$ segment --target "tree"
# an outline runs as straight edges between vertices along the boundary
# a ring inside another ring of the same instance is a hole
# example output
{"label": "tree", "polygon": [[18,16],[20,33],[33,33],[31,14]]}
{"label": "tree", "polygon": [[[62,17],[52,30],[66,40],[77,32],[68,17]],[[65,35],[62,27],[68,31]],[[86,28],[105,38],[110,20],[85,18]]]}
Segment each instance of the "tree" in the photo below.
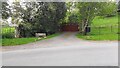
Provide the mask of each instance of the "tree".
{"label": "tree", "polygon": [[64,17],[66,13],[66,6],[64,2],[26,2],[23,4],[21,5],[24,5],[24,9],[20,10],[17,11],[21,13],[19,15],[22,20],[22,25],[21,23],[23,30],[20,32],[22,37],[26,37],[35,36],[35,33],[40,32],[44,32],[48,34],[51,34],[56,32],[59,31],[59,24]]}
{"label": "tree", "polygon": [[9,24],[7,20],[11,15],[10,4],[9,6],[8,2],[2,2],[2,8],[1,12],[2,16],[1,23],[2,26],[9,26]]}
{"label": "tree", "polygon": [[68,16],[69,23],[78,23],[79,21],[79,16],[78,15],[80,14],[76,13],[71,13],[69,17]]}
{"label": "tree", "polygon": [[100,3],[96,2],[79,2],[81,3],[77,3],[77,6],[79,10],[81,23],[78,24],[83,26],[82,27],[80,26],[81,27],[80,30],[80,32],[81,30],[84,35],[88,34],[87,33],[86,30],[86,28],[89,28],[87,27],[91,25],[92,21],[97,14],[101,6]]}
{"label": "tree", "polygon": [[118,12],[120,12],[120,0],[118,3]]}
{"label": "tree", "polygon": [[110,17],[116,15],[117,11],[117,6],[116,2],[104,2],[102,3],[101,4],[101,8],[103,9],[99,9],[99,14],[97,14],[101,16]]}
{"label": "tree", "polygon": [[[56,23],[54,26],[55,26],[55,29],[58,29],[55,31],[58,31],[61,20],[62,22],[65,17],[67,10],[65,2],[56,2],[54,3],[55,5],[54,6],[56,7],[56,11],[54,19]],[[56,25],[57,25],[58,26],[56,26]]]}
{"label": "tree", "polygon": [[65,20],[66,23],[75,23],[79,21],[79,17],[78,8],[76,6],[76,2],[68,2],[67,4],[66,2],[67,10]]}
{"label": "tree", "polygon": [[21,7],[20,2],[13,2],[11,8],[12,8],[12,12],[11,16],[12,20],[12,24],[16,24],[15,29],[15,37],[17,38],[21,37],[20,30],[21,30],[20,25],[22,24],[21,21],[22,21],[21,17],[22,13],[21,13],[23,10],[22,5]]}
{"label": "tree", "polygon": [[87,33],[86,29],[87,31],[88,27],[90,31],[90,28],[87,26],[90,26],[92,22],[92,21],[94,18],[94,17],[98,15],[103,16],[111,16],[116,14],[116,3],[114,2],[79,2],[81,3],[77,3],[77,6],[79,10],[81,22],[83,22],[79,24],[83,26],[80,28],[83,34],[86,35]]}
{"label": "tree", "polygon": [[2,2],[2,19],[8,19],[11,14],[11,12],[9,8],[10,8],[10,5],[6,2]]}

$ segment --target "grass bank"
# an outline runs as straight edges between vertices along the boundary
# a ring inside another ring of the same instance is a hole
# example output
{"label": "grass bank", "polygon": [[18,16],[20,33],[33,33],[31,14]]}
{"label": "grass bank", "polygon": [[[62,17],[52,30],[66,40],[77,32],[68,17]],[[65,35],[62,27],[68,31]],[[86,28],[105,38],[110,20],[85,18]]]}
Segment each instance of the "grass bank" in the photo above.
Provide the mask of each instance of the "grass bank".
{"label": "grass bank", "polygon": [[61,33],[55,33],[57,34],[53,34],[46,37],[48,38],[43,38],[39,40],[37,40],[39,39],[35,37],[27,38],[18,38],[6,39],[2,39],[2,46],[13,46],[25,44],[34,42],[47,39],[52,38],[59,35]]}
{"label": "grass bank", "polygon": [[80,34],[75,35],[79,38],[87,40],[120,40],[120,38],[117,37],[119,37],[118,34],[119,36],[118,31],[118,17],[116,16],[112,17],[108,17],[104,18],[98,16],[96,17],[95,17],[92,24],[91,25],[91,32],[87,34],[89,35],[84,36]]}
{"label": "grass bank", "polygon": [[112,41],[117,40],[115,41],[120,40],[120,36],[118,39],[118,34],[113,34],[101,35],[93,35],[83,36],[80,34],[75,35],[79,38],[86,40],[92,40],[97,41],[98,40],[103,41],[108,40]]}

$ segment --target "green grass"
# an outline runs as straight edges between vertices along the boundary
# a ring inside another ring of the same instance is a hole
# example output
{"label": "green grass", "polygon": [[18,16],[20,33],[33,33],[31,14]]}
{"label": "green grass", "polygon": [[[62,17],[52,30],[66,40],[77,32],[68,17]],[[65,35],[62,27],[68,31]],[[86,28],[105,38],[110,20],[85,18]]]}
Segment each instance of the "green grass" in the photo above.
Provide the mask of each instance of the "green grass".
{"label": "green grass", "polygon": [[110,17],[100,18],[102,17],[98,16],[94,18],[92,25],[99,26],[103,26],[106,25],[104,26],[113,25],[118,25],[118,16]]}
{"label": "green grass", "polygon": [[[13,46],[25,44],[37,41],[41,41],[37,39],[39,38],[33,37],[30,38],[18,38],[6,39],[2,39],[2,46]],[[43,38],[40,40],[43,40],[51,38],[59,35],[61,33],[55,33],[57,34],[53,34],[46,37],[48,38]]]}
{"label": "green grass", "polygon": [[114,40],[118,40],[118,34],[113,34],[101,35],[93,35],[83,36],[79,34],[75,35],[79,38],[81,38],[85,40],[92,40],[96,41],[97,40],[102,40],[100,41],[105,40],[109,40],[113,41]]}
{"label": "green grass", "polygon": [[[103,18],[96,16],[98,17],[94,17],[96,18],[93,20],[92,26],[91,24],[92,28],[91,26],[91,32],[87,34],[89,35],[84,36],[80,34],[75,35],[79,38],[81,38],[87,40],[120,40],[118,37],[118,17],[117,16],[111,17]],[[112,31],[111,29],[112,27]],[[95,27],[96,26],[98,27]]]}

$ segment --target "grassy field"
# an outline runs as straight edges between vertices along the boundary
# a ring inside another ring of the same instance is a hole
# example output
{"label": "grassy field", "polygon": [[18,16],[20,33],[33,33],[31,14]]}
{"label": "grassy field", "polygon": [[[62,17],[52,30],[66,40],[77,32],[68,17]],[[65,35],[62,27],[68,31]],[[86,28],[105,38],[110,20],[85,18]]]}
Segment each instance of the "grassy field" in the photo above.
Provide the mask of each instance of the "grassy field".
{"label": "grassy field", "polygon": [[107,17],[103,18],[98,16],[94,18],[92,26],[93,25],[98,26],[107,25],[105,26],[112,25],[118,25],[118,16],[111,17]]}
{"label": "grassy field", "polygon": [[6,39],[2,39],[2,46],[13,46],[25,44],[33,42],[42,40],[51,38],[59,35],[61,33],[57,33],[52,35],[47,36],[47,38],[43,38],[39,40],[37,40],[39,39],[35,37],[29,38],[18,38]]}
{"label": "grassy field", "polygon": [[117,16],[113,17],[108,17],[106,18],[98,17],[98,16],[94,18],[96,19],[94,19],[92,24],[91,27],[91,32],[87,34],[89,35],[85,36],[84,36],[80,34],[77,34],[77,37],[80,38],[87,40],[118,40],[119,39],[118,36],[118,17]]}

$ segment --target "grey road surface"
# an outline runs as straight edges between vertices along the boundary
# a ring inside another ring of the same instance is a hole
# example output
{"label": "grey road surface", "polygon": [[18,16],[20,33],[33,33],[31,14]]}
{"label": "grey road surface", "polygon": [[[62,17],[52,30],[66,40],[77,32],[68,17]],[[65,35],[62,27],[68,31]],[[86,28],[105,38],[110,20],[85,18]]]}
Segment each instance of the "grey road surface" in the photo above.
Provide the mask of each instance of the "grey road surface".
{"label": "grey road surface", "polygon": [[[31,44],[29,48],[28,46],[30,45],[23,45],[23,46],[27,48],[23,49],[22,48],[20,45],[21,49],[15,49],[19,47],[20,46],[14,47],[13,46],[13,50],[3,52],[3,66],[118,66],[118,43],[114,41],[103,41],[105,42],[89,41],[81,40],[75,37],[75,33],[63,33],[63,34],[57,37],[51,39],[40,41],[36,43],[30,43],[35,45],[32,46]],[[41,47],[44,46],[45,44],[45,47]]]}

